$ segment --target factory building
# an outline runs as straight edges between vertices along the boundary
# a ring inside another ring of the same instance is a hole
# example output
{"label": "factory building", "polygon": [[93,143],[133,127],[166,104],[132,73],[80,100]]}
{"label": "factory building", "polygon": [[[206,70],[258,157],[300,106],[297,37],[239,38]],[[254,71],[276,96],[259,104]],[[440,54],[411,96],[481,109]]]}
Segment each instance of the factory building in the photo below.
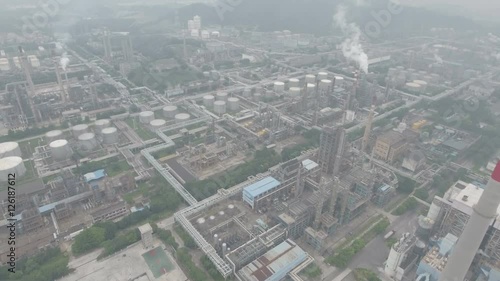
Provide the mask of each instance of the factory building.
{"label": "factory building", "polygon": [[120,217],[127,215],[129,213],[129,209],[127,208],[127,204],[124,202],[118,202],[111,205],[105,206],[105,207],[93,212],[91,215],[92,217],[93,223],[96,223],[102,221],[113,220]]}
{"label": "factory building", "polygon": [[335,176],[338,172],[339,167],[340,163],[340,159],[342,155],[344,147],[343,147],[345,139],[345,131],[341,128],[323,128],[320,138],[320,145],[318,155],[318,163],[320,166],[322,172],[331,175]]}
{"label": "factory building", "polygon": [[409,233],[405,233],[391,248],[389,255],[385,264],[384,271],[390,277],[397,281],[401,281],[408,272],[416,263],[418,256],[414,250],[417,240],[414,236]]}
{"label": "factory building", "polygon": [[417,268],[417,272],[418,278],[423,278],[416,280],[421,280],[438,281],[444,268],[448,262],[448,258],[454,247],[457,242],[458,238],[452,234],[448,234],[438,241],[437,245],[430,249],[427,253],[421,260]]}
{"label": "factory building", "polygon": [[278,281],[284,278],[296,267],[308,259],[308,254],[305,252],[291,240],[286,240],[249,264],[240,270],[239,270],[237,274],[241,280],[248,281]]}
{"label": "factory building", "polygon": [[138,227],[139,230],[141,235],[141,240],[145,249],[147,249],[151,247],[153,247],[153,238],[152,233],[153,235],[153,230],[150,224],[148,223]]}
{"label": "factory building", "polygon": [[34,232],[44,227],[44,224],[43,219],[38,209],[39,208],[34,207],[24,211],[21,213],[22,221],[22,231],[23,233],[27,233]]}
{"label": "factory building", "polygon": [[373,201],[378,207],[382,207],[386,206],[386,204],[390,202],[390,201],[393,197],[395,195],[396,189],[395,187],[385,184],[377,188],[375,192],[375,196],[373,197]]}
{"label": "factory building", "polygon": [[259,202],[265,199],[272,200],[272,198],[277,196],[276,192],[278,191],[281,184],[279,181],[272,177],[267,177],[251,185],[244,188],[243,193],[243,201],[247,202],[253,209],[258,209],[259,205]]}
{"label": "factory building", "polygon": [[374,149],[374,155],[378,158],[388,162],[392,163],[405,153],[407,148],[407,142],[405,138],[401,133],[394,131],[390,131],[378,137]]}
{"label": "factory building", "polygon": [[97,202],[102,202],[104,198],[104,179],[106,176],[104,169],[100,169],[100,170],[95,171],[84,175],[84,179],[87,184],[88,188],[93,192],[94,196],[94,200]]}

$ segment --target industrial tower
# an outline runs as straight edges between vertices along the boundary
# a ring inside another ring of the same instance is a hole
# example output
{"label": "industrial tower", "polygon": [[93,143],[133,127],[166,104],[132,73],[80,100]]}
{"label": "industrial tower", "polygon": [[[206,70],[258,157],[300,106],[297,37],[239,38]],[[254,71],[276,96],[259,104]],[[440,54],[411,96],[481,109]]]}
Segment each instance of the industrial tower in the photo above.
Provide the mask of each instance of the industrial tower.
{"label": "industrial tower", "polygon": [[466,226],[453,250],[443,271],[440,276],[439,281],[460,281],[465,280],[466,275],[481,244],[491,223],[495,219],[500,202],[500,160],[496,166],[478,202],[473,208],[473,212]]}

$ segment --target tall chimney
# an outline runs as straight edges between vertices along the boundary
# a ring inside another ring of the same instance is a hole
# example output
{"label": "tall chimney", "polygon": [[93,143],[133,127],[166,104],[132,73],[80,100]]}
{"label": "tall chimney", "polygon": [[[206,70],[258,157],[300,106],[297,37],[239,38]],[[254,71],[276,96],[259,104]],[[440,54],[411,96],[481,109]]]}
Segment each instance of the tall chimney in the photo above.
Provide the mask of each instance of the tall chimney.
{"label": "tall chimney", "polygon": [[440,276],[439,281],[463,281],[481,244],[484,237],[491,223],[496,216],[498,208],[500,204],[500,160],[497,164],[485,189],[477,204],[473,208],[473,212],[465,228],[452,252],[447,264]]}

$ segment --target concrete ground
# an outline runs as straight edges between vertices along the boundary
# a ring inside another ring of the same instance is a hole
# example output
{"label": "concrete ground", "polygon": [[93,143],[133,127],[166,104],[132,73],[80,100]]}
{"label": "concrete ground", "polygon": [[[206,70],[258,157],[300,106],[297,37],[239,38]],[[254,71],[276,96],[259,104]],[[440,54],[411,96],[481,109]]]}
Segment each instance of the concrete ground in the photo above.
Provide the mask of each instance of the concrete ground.
{"label": "concrete ground", "polygon": [[[62,281],[122,281],[126,280],[143,281],[182,281],[187,280],[187,278],[168,251],[164,251],[174,265],[175,269],[157,278],[154,277],[142,255],[151,249],[144,249],[142,243],[138,242],[130,247],[110,257],[100,261],[95,260],[100,253],[100,250],[91,253],[75,259],[72,259],[69,263],[69,267],[75,269],[75,272],[59,280]],[[160,246],[163,248],[164,246],[159,240],[155,239],[153,248]]]}

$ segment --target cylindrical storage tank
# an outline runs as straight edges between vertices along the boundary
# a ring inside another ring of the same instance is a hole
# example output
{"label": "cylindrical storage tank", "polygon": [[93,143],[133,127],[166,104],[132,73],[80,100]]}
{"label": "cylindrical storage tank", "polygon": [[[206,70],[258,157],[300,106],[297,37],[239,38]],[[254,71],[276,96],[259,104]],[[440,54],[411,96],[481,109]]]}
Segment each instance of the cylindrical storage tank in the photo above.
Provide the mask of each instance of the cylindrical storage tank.
{"label": "cylindrical storage tank", "polygon": [[177,113],[178,109],[177,106],[173,105],[168,105],[163,108],[163,116],[167,118],[174,118]]}
{"label": "cylindrical storage tank", "polygon": [[253,95],[253,99],[256,103],[257,102],[261,101],[262,97],[262,94],[260,93],[256,93]]}
{"label": "cylindrical storage tank", "polygon": [[319,85],[319,89],[322,91],[326,91],[330,90],[333,84],[331,80],[327,79],[324,79],[320,81]]}
{"label": "cylindrical storage tank", "polygon": [[319,81],[326,79],[328,79],[328,73],[326,72],[319,72],[317,77]]}
{"label": "cylindrical storage tank", "polygon": [[312,94],[314,93],[316,88],[315,84],[307,84],[306,90],[307,94]]}
{"label": "cylindrical storage tank", "polygon": [[228,106],[230,111],[238,111],[240,107],[240,101],[239,99],[234,97],[230,97],[229,99],[228,97]]}
{"label": "cylindrical storage tank", "polygon": [[103,129],[109,127],[111,124],[110,120],[106,119],[95,120],[95,130],[94,130],[96,134],[100,134]]}
{"label": "cylindrical storage tank", "polygon": [[420,80],[414,80],[413,83],[420,85],[421,89],[424,90],[425,90],[428,84],[426,81]]}
{"label": "cylindrical storage tank", "polygon": [[291,87],[289,90],[289,95],[294,98],[296,97],[300,97],[300,95],[301,89],[298,87]]}
{"label": "cylindrical storage tank", "polygon": [[252,90],[249,88],[245,88],[243,92],[243,96],[247,98],[250,98],[252,95]]}
{"label": "cylindrical storage tank", "polygon": [[95,149],[97,145],[97,141],[94,133],[84,133],[78,137],[80,147],[85,151],[91,151]]}
{"label": "cylindrical storage tank", "polygon": [[340,87],[342,87],[344,84],[344,78],[340,76],[335,76],[335,86]]}
{"label": "cylindrical storage tank", "polygon": [[406,82],[406,87],[408,90],[415,91],[417,92],[421,90],[421,86],[418,84],[411,82],[407,83]]}
{"label": "cylindrical storage tank", "polygon": [[56,140],[50,143],[49,146],[51,150],[51,153],[53,160],[58,161],[66,160],[70,158],[72,154],[72,153],[71,149],[67,140],[61,139],[60,140]]}
{"label": "cylindrical storage tank", "polygon": [[81,124],[73,126],[72,131],[75,138],[77,138],[81,135],[88,132],[89,128],[88,125],[84,124]]}
{"label": "cylindrical storage tank", "polygon": [[299,79],[294,78],[290,78],[292,79],[289,79],[289,85],[290,89],[292,87],[299,87],[300,83]]}
{"label": "cylindrical storage tank", "polygon": [[269,90],[265,92],[265,98],[270,99],[272,99],[275,95],[273,91]]}
{"label": "cylindrical storage tank", "polygon": [[205,95],[203,98],[203,102],[204,106],[208,108],[212,108],[215,100],[215,97],[212,95]]}
{"label": "cylindrical storage tank", "polygon": [[226,102],[224,101],[216,101],[214,104],[214,111],[215,113],[220,115],[221,114],[225,114],[226,112]]}
{"label": "cylindrical storage tank", "polygon": [[45,140],[46,144],[51,144],[49,143],[55,140],[60,139],[63,137],[63,132],[60,130],[52,130],[54,131],[50,131],[45,134]]}
{"label": "cylindrical storage tank", "polygon": [[279,94],[283,93],[283,92],[285,88],[285,84],[283,82],[277,81],[278,82],[274,82],[274,91]]}
{"label": "cylindrical storage tank", "polygon": [[189,120],[190,119],[190,115],[186,113],[180,113],[176,115],[175,118],[176,123],[181,123]]}
{"label": "cylindrical storage tank", "polygon": [[153,130],[156,130],[161,128],[165,126],[166,125],[166,121],[162,119],[156,119],[150,122],[150,126],[151,126]]}
{"label": "cylindrical storage tank", "polygon": [[11,156],[0,159],[0,182],[4,182],[8,181],[9,177],[9,174],[15,174],[17,180],[21,177],[26,173],[26,169],[24,165],[23,160],[21,157],[15,156]]}
{"label": "cylindrical storage tank", "polygon": [[140,113],[139,116],[140,123],[144,124],[148,124],[152,121],[154,120],[154,112],[152,111],[144,111]]}
{"label": "cylindrical storage tank", "polygon": [[313,84],[316,83],[316,76],[311,74],[309,74],[305,76],[305,82],[306,84],[309,83]]}
{"label": "cylindrical storage tank", "polygon": [[10,157],[14,156],[19,157],[23,156],[22,155],[19,145],[17,142],[3,142],[5,143],[0,143],[0,158]]}
{"label": "cylindrical storage tank", "polygon": [[216,94],[216,100],[219,101],[226,101],[228,97],[228,93],[222,92],[220,92]]}
{"label": "cylindrical storage tank", "polygon": [[101,132],[104,144],[111,144],[116,143],[119,141],[119,137],[118,130],[114,127],[107,127],[109,128],[104,128]]}

